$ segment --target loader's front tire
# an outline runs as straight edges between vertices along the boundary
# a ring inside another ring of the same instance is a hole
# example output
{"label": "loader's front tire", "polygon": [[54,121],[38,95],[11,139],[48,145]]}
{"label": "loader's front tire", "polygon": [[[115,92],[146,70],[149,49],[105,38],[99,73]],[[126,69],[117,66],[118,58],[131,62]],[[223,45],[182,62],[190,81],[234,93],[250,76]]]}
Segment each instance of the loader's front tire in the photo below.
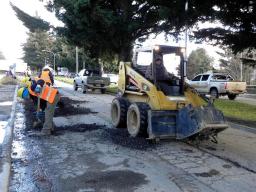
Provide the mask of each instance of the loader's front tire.
{"label": "loader's front tire", "polygon": [[132,103],[128,109],[127,116],[127,128],[129,133],[132,137],[143,136],[147,136],[148,118],[148,111],[150,108],[148,104],[144,103]]}
{"label": "loader's front tire", "polygon": [[113,125],[117,128],[126,128],[127,126],[126,124],[127,110],[129,106],[129,102],[126,99],[122,98],[116,98],[112,101],[111,110],[111,117]]}

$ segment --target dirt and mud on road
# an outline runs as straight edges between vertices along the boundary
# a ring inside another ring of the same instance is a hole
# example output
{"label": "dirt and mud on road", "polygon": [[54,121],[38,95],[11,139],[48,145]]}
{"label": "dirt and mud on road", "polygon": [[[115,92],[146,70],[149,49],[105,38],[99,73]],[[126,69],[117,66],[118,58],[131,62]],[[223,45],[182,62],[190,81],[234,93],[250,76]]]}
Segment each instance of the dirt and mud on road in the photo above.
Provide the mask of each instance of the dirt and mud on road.
{"label": "dirt and mud on road", "polygon": [[[230,161],[224,158],[220,155],[196,148],[185,143],[172,140],[163,141],[158,144],[152,144],[142,138],[129,138],[126,129],[115,129],[111,126],[110,121],[109,113],[112,96],[99,94],[83,94],[80,92],[73,92],[70,87],[64,86],[61,92],[72,101],[67,102],[76,110],[82,113],[76,113],[70,112],[68,115],[63,112],[71,108],[65,106],[54,119],[56,126],[56,130],[54,135],[47,137],[32,137],[28,135],[31,130],[26,129],[26,122],[30,121],[27,113],[28,109],[24,109],[23,103],[19,103],[17,108],[12,157],[12,177],[10,185],[10,191],[58,191],[62,192],[69,191],[111,191],[115,192],[130,191],[159,191],[163,192],[168,191],[189,191],[193,192],[206,191],[240,191],[254,191],[256,187],[256,175],[254,171],[247,169],[235,161]],[[210,150],[211,147],[217,150],[216,146],[208,146]]]}

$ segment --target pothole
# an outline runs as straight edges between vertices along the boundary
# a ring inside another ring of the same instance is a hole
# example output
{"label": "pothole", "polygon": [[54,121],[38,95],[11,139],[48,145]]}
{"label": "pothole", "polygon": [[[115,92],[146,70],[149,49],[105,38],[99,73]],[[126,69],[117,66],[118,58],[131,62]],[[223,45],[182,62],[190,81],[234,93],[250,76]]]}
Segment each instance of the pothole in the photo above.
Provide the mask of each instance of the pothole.
{"label": "pothole", "polygon": [[212,177],[220,174],[220,172],[214,169],[212,169],[208,172],[197,173],[193,173],[197,176],[202,177]]}

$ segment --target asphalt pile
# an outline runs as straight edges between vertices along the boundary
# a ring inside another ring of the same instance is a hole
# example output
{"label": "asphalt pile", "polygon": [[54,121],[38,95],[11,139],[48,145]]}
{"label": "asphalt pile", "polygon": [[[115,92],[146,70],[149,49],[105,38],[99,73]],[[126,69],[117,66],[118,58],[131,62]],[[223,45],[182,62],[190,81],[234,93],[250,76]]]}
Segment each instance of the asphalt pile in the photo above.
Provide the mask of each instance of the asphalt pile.
{"label": "asphalt pile", "polygon": [[77,124],[73,125],[63,126],[55,127],[54,133],[52,134],[57,135],[58,135],[62,132],[64,131],[77,132],[87,132],[94,131],[96,130],[105,128],[105,126],[104,125],[90,124]]}
{"label": "asphalt pile", "polygon": [[[79,107],[79,105],[87,101],[78,101],[70,99],[66,97],[62,97],[56,108],[55,113],[55,117],[65,116],[81,114],[86,114],[95,113],[97,112],[92,112],[90,109],[82,107]],[[23,100],[24,109],[25,109],[26,126],[25,131],[34,130],[39,130],[43,127],[42,126],[41,124],[37,124],[39,125],[33,127],[33,123],[37,121],[36,117],[37,116],[33,115],[36,111],[36,107],[31,100]]]}
{"label": "asphalt pile", "polygon": [[104,131],[101,136],[105,139],[108,139],[115,144],[120,146],[132,149],[141,150],[145,150],[152,149],[156,148],[156,144],[152,144],[150,141],[143,137],[130,137],[130,136],[126,129],[119,129],[107,128],[109,129],[104,129]]}
{"label": "asphalt pile", "polygon": [[82,107],[80,107],[80,105],[88,101],[81,101],[73,100],[67,97],[61,97],[61,99],[55,111],[55,117],[65,116],[76,115],[83,114],[87,114],[98,113],[92,111],[88,108]]}

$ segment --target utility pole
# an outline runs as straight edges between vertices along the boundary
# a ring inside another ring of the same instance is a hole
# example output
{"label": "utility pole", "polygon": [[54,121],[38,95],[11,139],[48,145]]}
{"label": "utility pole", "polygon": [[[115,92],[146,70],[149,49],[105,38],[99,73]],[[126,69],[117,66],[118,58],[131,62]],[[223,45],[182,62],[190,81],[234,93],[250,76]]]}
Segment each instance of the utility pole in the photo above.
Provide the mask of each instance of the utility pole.
{"label": "utility pole", "polygon": [[[53,67],[54,71],[55,73],[55,68],[56,60],[55,62],[56,58],[56,54],[58,54],[48,50],[41,50],[44,52],[52,53],[54,57],[54,65],[53,63],[54,67],[53,65],[54,69]],[[45,67],[46,65],[46,55],[45,57]]]}
{"label": "utility pole", "polygon": [[187,70],[188,58],[187,54],[188,40],[188,26],[187,19],[188,13],[187,15],[188,7],[188,0],[186,0],[185,5],[185,20],[186,18],[185,25],[185,48],[184,61],[185,59],[184,68],[184,77],[188,76],[187,75]]}
{"label": "utility pole", "polygon": [[76,72],[78,75],[78,69],[79,65],[78,61],[79,63],[78,56],[78,47],[76,45]]}
{"label": "utility pole", "polygon": [[243,81],[243,67],[242,56],[243,56],[241,52],[241,56],[240,63],[241,61],[240,66],[240,81]]}

